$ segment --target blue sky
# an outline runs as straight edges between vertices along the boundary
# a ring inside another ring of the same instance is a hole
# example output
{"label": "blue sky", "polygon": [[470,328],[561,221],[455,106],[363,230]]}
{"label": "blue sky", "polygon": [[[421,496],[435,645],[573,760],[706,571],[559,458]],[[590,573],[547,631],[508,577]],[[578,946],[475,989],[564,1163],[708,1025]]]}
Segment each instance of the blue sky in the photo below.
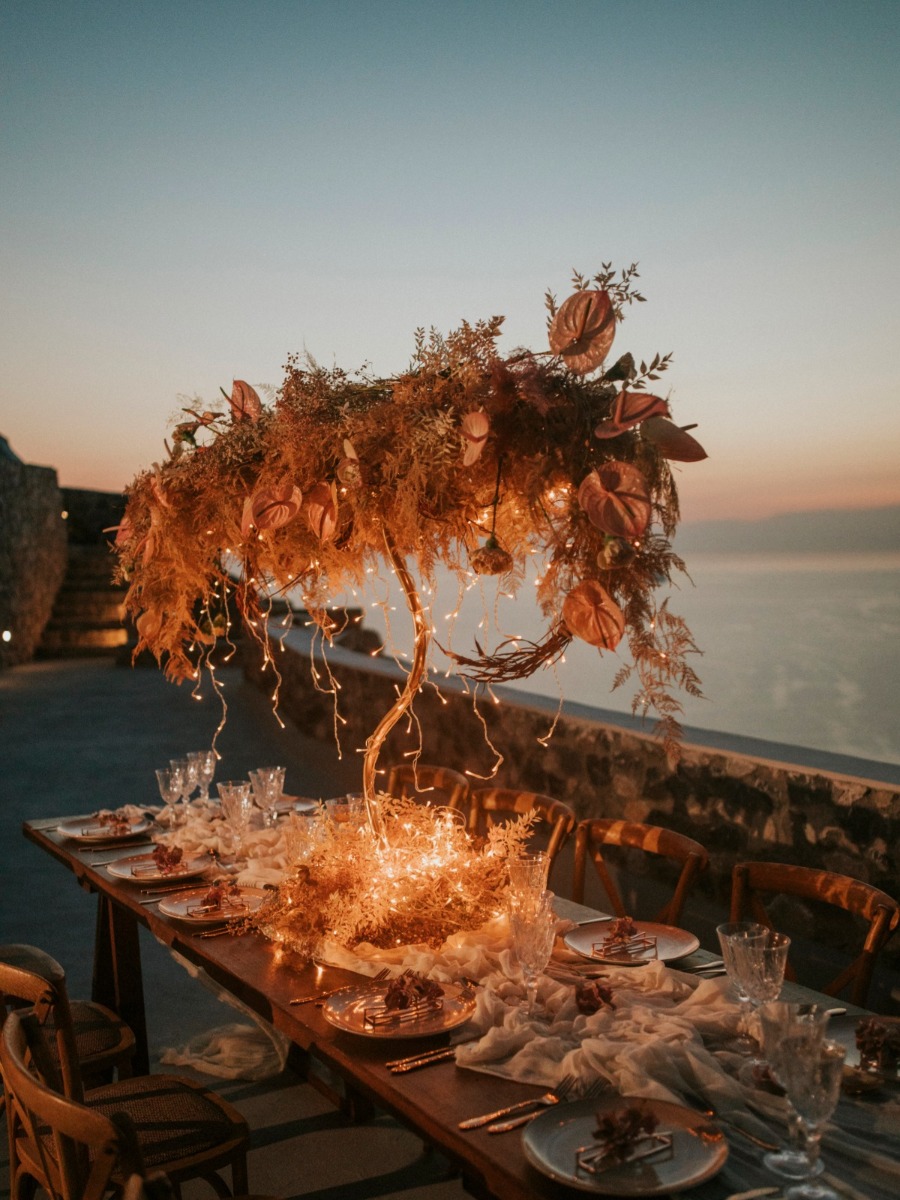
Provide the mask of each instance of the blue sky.
{"label": "blue sky", "polygon": [[711,459],[683,469],[681,491],[686,519],[900,502],[898,323],[900,124],[900,3],[626,0],[622,2],[368,3],[59,2],[4,0],[0,13],[0,427],[22,459],[56,466],[63,485],[117,489],[164,452],[162,440],[184,394],[210,400],[235,377],[277,385],[288,351],[308,349],[319,361],[389,373],[406,366],[414,328],[506,313],[505,346],[545,347],[543,291],[567,294],[571,270],[639,260],[648,303],[632,311],[615,344],[640,356],[675,351],[666,386],[678,421],[696,422]]}

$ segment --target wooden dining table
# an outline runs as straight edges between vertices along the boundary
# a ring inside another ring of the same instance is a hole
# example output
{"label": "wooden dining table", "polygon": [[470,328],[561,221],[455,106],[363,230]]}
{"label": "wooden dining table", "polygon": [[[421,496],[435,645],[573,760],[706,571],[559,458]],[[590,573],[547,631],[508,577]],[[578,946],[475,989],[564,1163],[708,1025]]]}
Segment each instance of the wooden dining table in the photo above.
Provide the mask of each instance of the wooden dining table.
{"label": "wooden dining table", "polygon": [[[136,1071],[147,1072],[149,1065],[139,937],[140,926],[147,928],[157,940],[204,971],[217,984],[289,1038],[311,1080],[342,1079],[351,1109],[364,1116],[368,1105],[392,1114],[442,1153],[459,1169],[466,1188],[475,1196],[495,1200],[528,1200],[574,1196],[577,1192],[546,1177],[526,1161],[519,1133],[496,1135],[482,1129],[460,1131],[459,1121],[539,1094],[546,1089],[457,1066],[453,1059],[403,1074],[394,1074],[384,1065],[392,1059],[442,1044],[432,1039],[393,1041],[358,1036],[332,1027],[316,1004],[290,1002],[363,979],[349,971],[302,962],[258,933],[205,937],[201,930],[165,916],[133,885],[111,876],[102,863],[97,845],[86,846],[61,835],[56,819],[28,821],[22,826],[25,837],[73,873],[79,885],[97,896],[92,998],[119,1013],[134,1029],[139,1047]],[[724,1128],[731,1154],[721,1175],[680,1194],[701,1200],[722,1200],[740,1190],[773,1183],[760,1166],[762,1149],[731,1128]],[[900,1158],[900,1096],[889,1091],[879,1098],[841,1101],[860,1109],[852,1115],[864,1125],[869,1115],[894,1107],[898,1117],[896,1141],[887,1144],[895,1159]],[[843,1193],[851,1200],[896,1194],[889,1179],[883,1191],[858,1191],[849,1179]],[[797,997],[824,999],[792,984]],[[686,962],[695,964],[712,956],[701,950]],[[570,905],[573,916],[586,911]]]}

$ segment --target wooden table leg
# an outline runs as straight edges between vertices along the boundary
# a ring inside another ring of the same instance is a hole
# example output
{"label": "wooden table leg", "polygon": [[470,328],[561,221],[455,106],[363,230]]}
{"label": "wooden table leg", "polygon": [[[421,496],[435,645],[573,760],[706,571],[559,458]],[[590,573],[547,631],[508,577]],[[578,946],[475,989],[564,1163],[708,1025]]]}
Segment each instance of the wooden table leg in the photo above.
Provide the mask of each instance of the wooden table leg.
{"label": "wooden table leg", "polygon": [[134,915],[99,892],[95,940],[92,991],[92,998],[116,1012],[133,1030],[136,1041],[134,1068],[135,1074],[149,1074],[149,1059],[138,925]]}

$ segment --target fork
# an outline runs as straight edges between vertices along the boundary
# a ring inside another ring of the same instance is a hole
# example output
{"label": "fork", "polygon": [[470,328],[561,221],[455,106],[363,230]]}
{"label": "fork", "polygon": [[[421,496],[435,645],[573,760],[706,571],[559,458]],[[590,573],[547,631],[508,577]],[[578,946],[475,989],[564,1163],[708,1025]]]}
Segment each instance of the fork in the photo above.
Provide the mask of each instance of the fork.
{"label": "fork", "polygon": [[[328,998],[355,985],[349,984],[342,984],[342,985],[304,997],[291,999],[289,1003],[295,1006],[302,1005],[313,1002],[318,1002]],[[390,973],[389,968],[385,967],[367,981],[373,983],[380,982],[387,978]]]}
{"label": "fork", "polygon": [[[574,1092],[574,1079],[563,1095],[558,1096],[558,1101],[572,1099],[593,1099],[607,1091],[609,1086],[605,1079],[594,1079],[585,1090],[576,1096]],[[493,1134],[508,1132],[528,1123],[540,1115],[541,1108],[534,1111],[530,1111],[500,1122],[489,1125],[487,1132]]]}
{"label": "fork", "polygon": [[565,1075],[556,1088],[540,1096],[524,1100],[492,1112],[461,1121],[458,1126],[462,1131],[481,1127],[503,1119],[535,1108],[547,1107],[557,1104],[568,1095],[575,1083],[574,1075]]}

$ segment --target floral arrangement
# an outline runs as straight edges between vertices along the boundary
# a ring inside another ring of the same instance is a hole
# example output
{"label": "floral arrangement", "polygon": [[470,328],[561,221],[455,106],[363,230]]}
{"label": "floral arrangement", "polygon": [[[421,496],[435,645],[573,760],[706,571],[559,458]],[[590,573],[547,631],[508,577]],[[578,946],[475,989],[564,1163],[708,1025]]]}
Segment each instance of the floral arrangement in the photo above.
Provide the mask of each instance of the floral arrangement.
{"label": "floral arrangement", "polygon": [[501,913],[507,880],[506,859],[523,853],[533,824],[529,816],[490,830],[485,843],[478,845],[465,831],[459,813],[381,794],[377,798],[383,838],[378,837],[368,825],[322,819],[322,840],[250,919],[250,924],[278,944],[309,960],[328,940],[350,948],[365,942],[380,948],[423,942],[438,948],[452,933],[478,928]]}
{"label": "floral arrangement", "polygon": [[636,266],[616,272],[607,263],[593,278],[574,275],[575,292],[560,307],[549,293],[549,351],[498,352],[502,317],[464,324],[446,337],[419,329],[409,370],[381,380],[292,356],[273,402],[265,404],[252,386],[236,380],[225,409],[187,408],[166,459],[135,478],[116,538],[121,578],[128,582],[127,607],[136,620],[139,651],[152,650],[173,680],[194,679],[236,613],[267,647],[266,610],[274,595],[297,593],[328,640],[336,631],[329,605],[347,586],[361,586],[385,559],[410,564],[422,582],[432,583],[438,562],[460,575],[498,575],[504,591],[516,593],[532,557],[540,566],[535,596],[548,624],[539,641],[508,640],[490,652],[449,653],[459,671],[482,683],[522,678],[560,657],[574,637],[607,652],[626,637],[632,660],[617,671],[614,687],[638,673],[634,710],[654,709],[670,749],[677,743],[679,702],[669,693],[676,687],[698,695],[699,682],[686,657],[696,649],[685,623],[653,598],[658,586],[685,568],[669,544],[680,514],[670,462],[700,460],[706,453],[690,434],[672,421],[668,402],[650,390],[670,364],[669,354],[639,363],[628,353],[605,365],[625,309],[644,298],[636,289]]}

